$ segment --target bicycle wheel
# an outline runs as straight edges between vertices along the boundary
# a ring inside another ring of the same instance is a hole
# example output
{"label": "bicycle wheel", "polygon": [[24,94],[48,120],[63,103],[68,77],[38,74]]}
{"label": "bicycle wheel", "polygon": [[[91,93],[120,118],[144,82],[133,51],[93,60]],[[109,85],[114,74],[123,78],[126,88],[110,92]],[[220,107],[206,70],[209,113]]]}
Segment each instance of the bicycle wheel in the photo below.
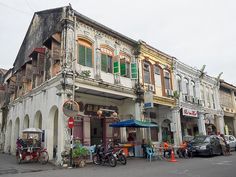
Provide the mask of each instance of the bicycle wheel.
{"label": "bicycle wheel", "polygon": [[48,152],[46,151],[41,151],[40,154],[39,160],[41,164],[46,164],[47,163],[49,159]]}

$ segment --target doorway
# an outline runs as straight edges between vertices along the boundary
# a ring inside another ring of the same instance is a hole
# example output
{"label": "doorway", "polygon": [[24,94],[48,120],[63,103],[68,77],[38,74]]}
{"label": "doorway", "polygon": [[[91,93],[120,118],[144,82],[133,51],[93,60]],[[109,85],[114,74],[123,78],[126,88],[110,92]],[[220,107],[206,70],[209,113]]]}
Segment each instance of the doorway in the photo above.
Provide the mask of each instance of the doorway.
{"label": "doorway", "polygon": [[104,122],[103,120],[105,119],[100,119],[96,117],[92,118],[91,118],[90,124],[91,123],[90,129],[91,141],[91,145],[97,144],[101,144],[103,141],[103,132]]}

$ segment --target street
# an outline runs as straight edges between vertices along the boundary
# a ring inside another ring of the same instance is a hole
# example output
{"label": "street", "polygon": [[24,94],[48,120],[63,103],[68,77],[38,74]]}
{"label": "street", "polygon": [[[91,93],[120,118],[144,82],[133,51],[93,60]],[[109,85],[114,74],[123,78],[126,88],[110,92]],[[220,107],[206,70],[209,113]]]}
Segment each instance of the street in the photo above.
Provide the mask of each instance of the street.
{"label": "street", "polygon": [[210,158],[206,157],[196,157],[192,159],[176,159],[179,161],[175,163],[171,162],[157,160],[150,162],[145,159],[135,159],[137,158],[128,159],[128,163],[124,166],[120,164],[113,168],[108,166],[96,166],[92,164],[88,164],[83,168],[64,169],[56,167],[50,164],[44,165],[37,163],[26,163],[18,165],[15,160],[14,156],[9,155],[5,154],[0,154],[0,176],[3,177],[7,176],[26,177],[44,177],[48,176],[53,177],[67,176],[98,177],[141,177],[145,176],[152,177],[213,177],[235,177],[236,169],[236,153],[233,151],[231,156],[218,156]]}

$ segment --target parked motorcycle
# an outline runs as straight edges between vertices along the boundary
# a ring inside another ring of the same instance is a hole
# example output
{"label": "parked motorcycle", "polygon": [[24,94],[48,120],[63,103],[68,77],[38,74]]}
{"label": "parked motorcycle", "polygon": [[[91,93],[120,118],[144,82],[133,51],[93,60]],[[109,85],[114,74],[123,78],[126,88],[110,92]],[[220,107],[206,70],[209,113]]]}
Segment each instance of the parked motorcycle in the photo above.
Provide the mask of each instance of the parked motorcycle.
{"label": "parked motorcycle", "polygon": [[95,154],[93,156],[93,163],[97,165],[103,164],[107,163],[108,164],[112,167],[115,167],[117,164],[116,158],[116,154],[113,154],[113,149],[107,148],[109,149],[105,150],[104,146],[100,145],[97,145],[95,149]]}
{"label": "parked motorcycle", "polygon": [[122,150],[121,148],[117,150],[113,150],[113,152],[115,155],[116,156],[116,160],[120,162],[122,165],[126,165],[127,161],[125,154],[123,151],[123,148]]}

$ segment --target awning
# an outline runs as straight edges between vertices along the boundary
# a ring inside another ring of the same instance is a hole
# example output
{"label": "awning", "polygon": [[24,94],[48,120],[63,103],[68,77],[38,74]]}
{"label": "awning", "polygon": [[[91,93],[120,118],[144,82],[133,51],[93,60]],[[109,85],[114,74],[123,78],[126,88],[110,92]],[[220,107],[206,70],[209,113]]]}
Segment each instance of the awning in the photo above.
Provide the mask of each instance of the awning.
{"label": "awning", "polygon": [[127,120],[124,120],[119,122],[115,122],[109,125],[111,127],[127,127],[142,128],[149,128],[158,127],[158,125],[154,123],[146,121],[142,121],[131,119]]}

